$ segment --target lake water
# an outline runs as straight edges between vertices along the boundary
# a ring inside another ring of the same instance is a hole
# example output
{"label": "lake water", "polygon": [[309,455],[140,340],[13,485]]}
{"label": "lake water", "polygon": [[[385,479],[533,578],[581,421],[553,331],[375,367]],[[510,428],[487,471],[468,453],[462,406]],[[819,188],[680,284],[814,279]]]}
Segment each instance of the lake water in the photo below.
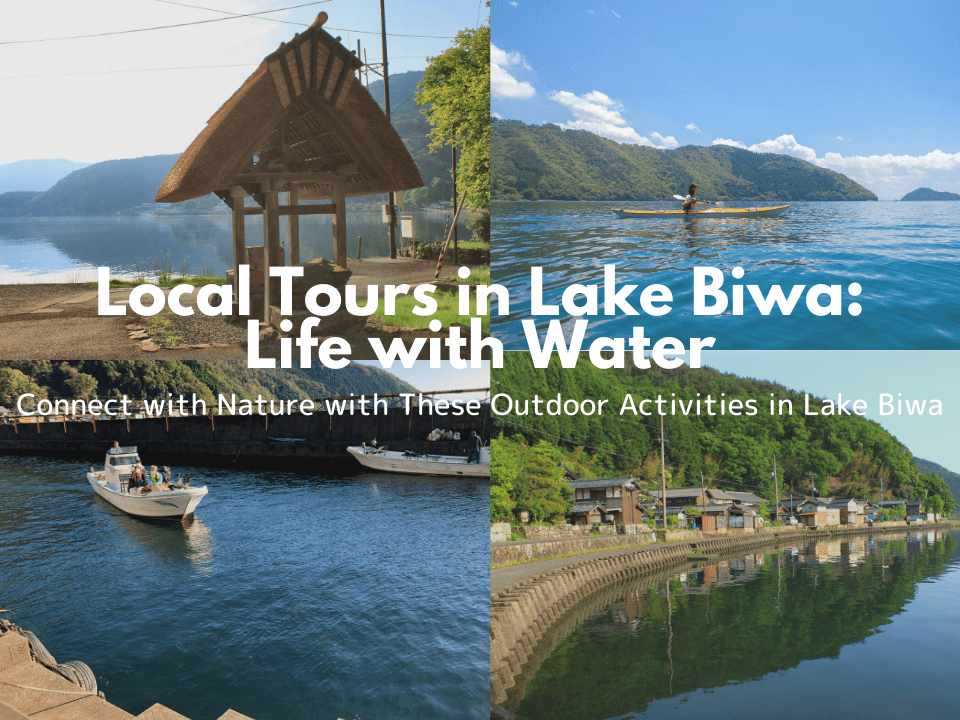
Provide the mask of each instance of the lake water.
{"label": "lake water", "polygon": [[[0,218],[0,283],[41,282],[69,282],[95,280],[98,266],[111,266],[113,277],[128,278],[150,275],[166,264],[177,274],[219,276],[233,266],[232,223],[229,213],[206,215],[155,215],[95,217]],[[357,237],[362,236],[361,251],[362,258],[389,256],[388,230],[378,214],[347,211],[347,258],[355,258]],[[332,259],[332,230],[330,216],[304,216],[300,222],[300,262],[319,257]],[[416,241],[429,243],[441,241],[449,213],[439,212],[412,212]],[[246,217],[246,244],[261,245],[263,234],[262,217]],[[458,238],[463,241],[471,236],[462,217],[458,225]],[[283,246],[288,248],[287,223],[281,220],[281,230]],[[401,234],[397,229],[398,248]]]}
{"label": "lake water", "polygon": [[211,489],[191,523],[145,521],[129,517],[96,497],[83,477],[88,465],[78,461],[0,457],[0,605],[12,621],[36,634],[58,661],[81,660],[92,668],[107,699],[135,716],[157,701],[195,720],[213,720],[230,708],[256,720],[418,718],[485,718],[489,712],[489,493],[485,482],[373,474],[342,477],[182,467]]}
{"label": "lake water", "polygon": [[849,718],[871,720],[954,717],[956,710],[956,670],[960,661],[960,561],[956,532],[912,530],[904,535],[860,536],[810,542],[745,556],[730,556],[717,564],[622,582],[599,591],[596,611],[564,638],[544,638],[558,643],[532,678],[520,678],[526,694],[519,701],[519,717],[580,720],[641,718],[681,720],[726,718],[759,719]]}
{"label": "lake water", "polygon": [[[621,220],[612,213],[610,207],[675,209],[677,203],[499,202],[493,205],[492,278],[511,290],[511,316],[493,318],[493,331],[510,350],[527,348],[520,321],[531,316],[530,266],[544,267],[544,300],[557,305],[565,288],[574,283],[596,284],[603,282],[605,264],[616,264],[618,283],[641,286],[630,297],[640,316],[616,315],[591,317],[586,337],[630,337],[634,325],[645,327],[646,338],[676,337],[686,344],[691,337],[715,337],[717,349],[960,349],[960,219],[957,202],[798,202],[781,218]],[[786,296],[794,285],[841,285],[842,316],[816,317],[808,311],[804,294],[789,317],[775,309],[767,316],[762,315],[745,287],[743,315],[732,315],[730,305],[722,316],[694,316],[693,269],[710,266],[723,272],[723,291],[732,298],[732,285],[757,285],[766,297],[772,285],[781,285]],[[659,318],[642,313],[638,295],[649,284],[666,285],[673,294],[672,310]],[[863,306],[859,317],[847,313],[853,301]],[[851,283],[860,283],[863,291],[856,298],[848,291]],[[737,266],[746,272],[742,280],[734,279],[731,272]],[[538,317],[541,337],[550,317]],[[564,313],[563,325],[569,333],[571,318]]]}

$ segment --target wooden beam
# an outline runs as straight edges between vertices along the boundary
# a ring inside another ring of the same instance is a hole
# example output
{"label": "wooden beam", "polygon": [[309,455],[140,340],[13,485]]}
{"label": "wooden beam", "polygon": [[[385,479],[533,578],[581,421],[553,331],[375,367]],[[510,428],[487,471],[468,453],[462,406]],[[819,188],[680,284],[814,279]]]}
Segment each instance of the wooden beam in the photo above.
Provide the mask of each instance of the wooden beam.
{"label": "wooden beam", "polygon": [[314,205],[279,206],[279,214],[282,216],[301,216],[306,215],[335,214],[337,207],[333,204],[316,204]]}
{"label": "wooden beam", "polygon": [[299,189],[294,185],[289,190],[289,202],[288,211],[295,211],[287,213],[290,242],[289,255],[289,265],[291,266],[300,264],[299,253],[299,215],[295,212],[299,203]]}
{"label": "wooden beam", "polygon": [[[351,178],[361,174],[358,165],[357,170],[346,175],[335,171],[305,171],[301,172],[285,171],[267,171],[241,174],[236,179],[236,183],[255,182],[260,183],[272,180],[278,181],[282,180],[291,183],[340,183],[349,182]],[[354,164],[348,163],[347,166]]]}
{"label": "wooden beam", "polygon": [[344,189],[342,185],[338,184],[334,186],[334,203],[336,210],[332,219],[333,245],[334,263],[344,268],[347,268],[347,245],[346,222],[345,199]]}

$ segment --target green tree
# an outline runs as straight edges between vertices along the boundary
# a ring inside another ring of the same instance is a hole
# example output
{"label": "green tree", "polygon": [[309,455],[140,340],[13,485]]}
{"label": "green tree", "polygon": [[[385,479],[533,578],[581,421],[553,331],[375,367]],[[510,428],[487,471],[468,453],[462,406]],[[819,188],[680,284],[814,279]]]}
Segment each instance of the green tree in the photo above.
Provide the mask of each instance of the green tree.
{"label": "green tree", "polygon": [[490,212],[490,29],[488,24],[475,29],[466,29],[459,32],[453,46],[431,60],[418,87],[417,103],[426,106],[421,110],[433,127],[430,135],[432,151],[453,145],[459,152],[457,183],[457,195],[466,190],[466,203],[471,210],[482,215]]}

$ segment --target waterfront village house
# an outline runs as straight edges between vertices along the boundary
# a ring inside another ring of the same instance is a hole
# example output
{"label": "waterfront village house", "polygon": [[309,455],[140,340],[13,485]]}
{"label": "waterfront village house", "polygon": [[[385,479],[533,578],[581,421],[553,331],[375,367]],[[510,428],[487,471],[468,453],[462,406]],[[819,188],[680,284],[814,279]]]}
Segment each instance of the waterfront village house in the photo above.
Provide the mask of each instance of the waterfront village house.
{"label": "waterfront village house", "polygon": [[566,480],[574,492],[574,500],[570,515],[572,524],[579,525],[590,525],[596,523],[612,523],[618,525],[632,525],[641,523],[643,519],[642,511],[638,505],[639,489],[633,477],[629,476],[605,478],[579,478],[567,469]]}
{"label": "waterfront village house", "polygon": [[[700,512],[684,512],[685,520],[689,528],[707,531],[723,530],[730,527],[743,528],[753,528],[757,526],[757,513],[755,508],[748,507],[745,511],[743,507],[767,501],[751,493],[726,491],[713,488],[689,487],[687,488],[667,488],[665,494],[667,516],[677,515],[690,507]],[[658,504],[662,494],[660,490],[651,490],[650,494]],[[655,514],[659,519],[659,510]]]}
{"label": "waterfront village house", "polygon": [[821,527],[840,524],[840,511],[838,507],[832,507],[828,502],[818,499],[807,500],[800,505],[798,514],[802,523],[809,527]]}
{"label": "waterfront village house", "polygon": [[781,499],[777,508],[777,519],[782,522],[789,523],[791,518],[799,521],[798,515],[800,506],[807,500],[803,497],[789,497]]}
{"label": "waterfront village house", "polygon": [[881,512],[885,512],[888,513],[888,520],[890,519],[889,514],[892,511],[897,508],[904,509],[905,517],[909,517],[909,513],[906,500],[900,499],[896,499],[894,500],[882,500],[878,503]]}
{"label": "waterfront village house", "polygon": [[848,498],[839,498],[832,500],[829,504],[829,508],[836,508],[839,512],[839,524],[844,525],[864,525],[865,519],[863,512],[863,507],[856,499]]}

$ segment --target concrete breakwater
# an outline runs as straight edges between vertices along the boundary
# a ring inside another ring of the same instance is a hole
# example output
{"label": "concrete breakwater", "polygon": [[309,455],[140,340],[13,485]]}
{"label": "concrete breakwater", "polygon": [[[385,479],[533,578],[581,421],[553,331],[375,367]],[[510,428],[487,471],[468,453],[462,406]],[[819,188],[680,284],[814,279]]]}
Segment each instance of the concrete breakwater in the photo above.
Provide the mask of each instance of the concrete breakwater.
{"label": "concrete breakwater", "polygon": [[950,525],[907,525],[903,523],[889,523],[882,527],[835,528],[800,532],[774,532],[666,543],[576,560],[562,566],[502,587],[491,595],[491,680],[490,697],[492,703],[500,704],[507,700],[507,690],[513,687],[521,673],[532,660],[539,664],[545,656],[541,643],[555,625],[568,622],[567,614],[596,591],[629,578],[684,566],[691,554],[713,554],[754,551],[760,547],[805,540],[855,535],[902,534],[906,531],[933,531]]}
{"label": "concrete breakwater", "polygon": [[[466,437],[474,430],[486,441],[489,437],[489,405],[482,405],[478,416],[443,417],[426,411],[422,414],[415,408],[409,414],[402,408],[392,408],[375,415],[343,415],[320,412],[307,416],[297,414],[257,416],[204,415],[175,417],[65,420],[0,424],[0,454],[51,454],[90,456],[90,460],[102,463],[103,454],[113,441],[137,446],[143,454],[157,457],[189,459],[193,462],[232,462],[242,458],[247,463],[278,458],[310,460],[321,459],[353,461],[346,451],[346,447],[374,440],[393,449],[456,455],[466,455]],[[426,441],[428,434],[437,427],[458,431],[463,439],[459,441]]]}
{"label": "concrete breakwater", "polygon": [[[71,720],[129,720],[135,717],[143,720],[189,720],[185,716],[157,703],[136,716],[130,714],[106,701],[101,693],[96,692],[96,681],[83,678],[76,683],[68,680],[77,671],[69,669],[82,666],[84,674],[92,676],[91,670],[81,663],[64,663],[59,665],[34,636],[5,621],[0,621],[0,717],[4,720],[27,720],[32,717],[67,718]],[[246,716],[230,709],[217,720],[252,720]]]}

